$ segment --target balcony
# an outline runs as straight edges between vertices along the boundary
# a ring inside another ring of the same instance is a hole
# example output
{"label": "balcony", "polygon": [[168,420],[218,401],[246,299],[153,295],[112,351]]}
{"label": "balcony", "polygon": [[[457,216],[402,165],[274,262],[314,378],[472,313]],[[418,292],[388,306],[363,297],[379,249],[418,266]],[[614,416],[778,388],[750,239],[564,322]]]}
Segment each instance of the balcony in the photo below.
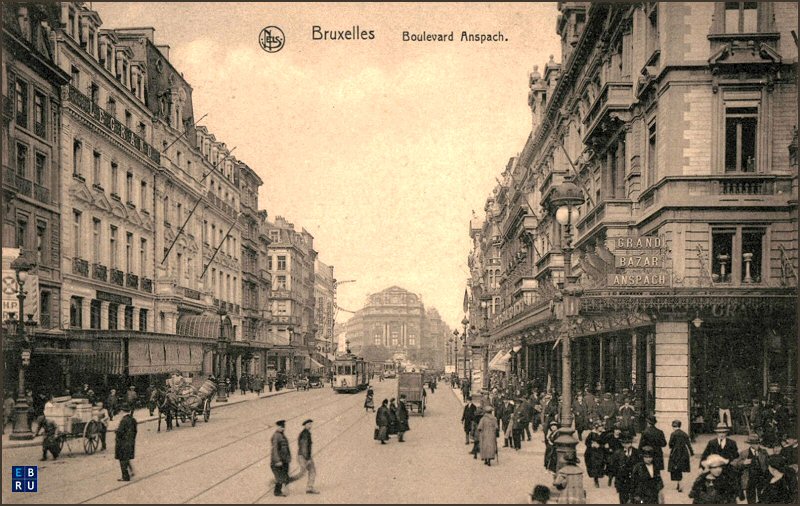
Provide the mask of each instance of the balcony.
{"label": "balcony", "polygon": [[138,289],[139,287],[139,278],[137,275],[130,273],[126,273],[125,281],[125,285],[127,288]]}
{"label": "balcony", "polygon": [[624,121],[615,114],[630,110],[633,100],[633,96],[632,92],[633,84],[630,82],[609,82],[604,85],[599,94],[595,99],[583,120],[585,128],[585,133],[583,139],[584,144],[590,144],[589,140],[603,129],[598,127],[610,119]]}
{"label": "balcony", "polygon": [[108,271],[107,267],[103,265],[95,262],[92,266],[92,279],[98,280],[106,282],[107,280]]}
{"label": "balcony", "polygon": [[147,278],[143,278],[141,284],[141,290],[150,293],[152,293],[153,289],[153,282],[152,280]]}
{"label": "balcony", "polygon": [[201,295],[199,291],[185,287],[180,287],[180,291],[181,291],[184,297],[194,300],[201,300]]}
{"label": "balcony", "polygon": [[40,185],[34,183],[33,189],[35,190],[33,194],[35,199],[40,202],[46,204],[50,204],[51,202],[49,189]]}
{"label": "balcony", "polygon": [[121,123],[113,116],[97,105],[92,102],[89,98],[71,85],[67,85],[62,88],[62,100],[71,103],[83,112],[92,117],[101,124],[105,126],[108,130],[127,143],[143,155],[157,164],[160,164],[160,153],[136,134]]}
{"label": "balcony", "polygon": [[717,193],[723,195],[769,195],[774,194],[774,185],[772,181],[764,178],[751,177],[743,178],[724,179],[716,181]]}
{"label": "balcony", "polygon": [[4,172],[3,183],[9,186],[17,192],[28,197],[32,197],[32,191],[33,183],[29,180],[17,174],[17,172],[11,168],[6,166]]}
{"label": "balcony", "polygon": [[124,273],[118,269],[112,268],[110,275],[110,282],[119,286],[124,286]]}
{"label": "balcony", "polygon": [[207,195],[208,200],[212,203],[218,208],[225,214],[232,218],[236,218],[238,214],[231,206],[209,190],[206,195]]}
{"label": "balcony", "polygon": [[73,274],[81,275],[85,277],[89,277],[89,265],[88,261],[78,258],[73,258]]}

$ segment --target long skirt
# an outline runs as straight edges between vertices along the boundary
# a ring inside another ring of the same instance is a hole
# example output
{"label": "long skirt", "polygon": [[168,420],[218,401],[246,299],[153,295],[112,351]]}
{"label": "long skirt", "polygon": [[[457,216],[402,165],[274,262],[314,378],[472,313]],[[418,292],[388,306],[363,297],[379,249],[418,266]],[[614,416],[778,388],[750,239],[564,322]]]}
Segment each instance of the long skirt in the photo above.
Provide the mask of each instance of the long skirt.
{"label": "long skirt", "polygon": [[379,433],[378,438],[380,441],[384,441],[388,440],[388,427],[386,426],[380,426],[379,429]]}

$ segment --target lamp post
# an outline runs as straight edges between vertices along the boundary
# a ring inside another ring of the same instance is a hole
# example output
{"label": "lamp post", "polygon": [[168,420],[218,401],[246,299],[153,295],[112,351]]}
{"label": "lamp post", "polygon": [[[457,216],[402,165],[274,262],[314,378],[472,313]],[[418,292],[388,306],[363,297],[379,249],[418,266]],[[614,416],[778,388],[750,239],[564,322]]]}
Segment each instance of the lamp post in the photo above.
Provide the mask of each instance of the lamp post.
{"label": "lamp post", "polygon": [[[578,211],[577,207],[583,203],[584,199],[579,189],[572,181],[570,177],[565,177],[564,182],[555,188],[550,199],[551,206],[555,211],[555,217],[557,222],[564,227],[563,241],[561,249],[563,256],[565,281],[561,290],[563,294],[564,321],[562,325],[561,341],[562,347],[562,396],[559,435],[555,442],[558,456],[558,470],[566,465],[565,456],[575,456],[578,440],[573,436],[571,411],[572,399],[571,372],[571,337],[569,331],[569,324],[572,317],[578,315],[580,290],[576,286],[577,277],[572,274],[571,264],[572,240],[572,227],[578,216]],[[570,473],[570,479],[574,479],[573,485],[582,489],[582,472]]]}
{"label": "lamp post", "polygon": [[[33,439],[33,434],[30,429],[30,421],[28,417],[29,406],[25,395],[25,370],[30,361],[32,343],[26,331],[26,323],[24,319],[24,303],[26,296],[24,285],[28,278],[28,272],[34,268],[36,264],[27,260],[21,249],[19,256],[11,263],[11,267],[15,272],[19,291],[17,295],[19,307],[16,335],[20,350],[20,364],[18,374],[18,396],[14,407],[15,421],[12,433],[9,437],[13,440],[28,440]],[[28,326],[34,326],[33,317],[29,315]]]}
{"label": "lamp post", "polygon": [[465,315],[461,322],[464,327],[464,331],[462,337],[464,341],[464,372],[465,378],[469,382],[470,390],[472,381],[471,374],[471,365],[468,372],[467,367],[467,354],[469,347],[469,338],[467,325],[469,324],[469,321]]}
{"label": "lamp post", "polygon": [[454,344],[453,349],[453,354],[455,369],[455,374],[458,379],[458,342],[460,334],[457,329],[453,331],[453,340]]}
{"label": "lamp post", "polygon": [[227,386],[225,380],[227,376],[227,363],[226,359],[227,347],[227,341],[225,333],[225,318],[227,314],[225,310],[220,309],[218,312],[220,319],[220,330],[217,342],[217,375],[218,373],[217,381],[218,385],[217,398],[217,402],[228,402],[228,397]]}
{"label": "lamp post", "polygon": [[482,309],[483,317],[482,333],[483,335],[483,368],[482,389],[484,393],[488,393],[490,387],[489,374],[489,354],[488,331],[488,303],[485,299],[480,301],[480,305]]}

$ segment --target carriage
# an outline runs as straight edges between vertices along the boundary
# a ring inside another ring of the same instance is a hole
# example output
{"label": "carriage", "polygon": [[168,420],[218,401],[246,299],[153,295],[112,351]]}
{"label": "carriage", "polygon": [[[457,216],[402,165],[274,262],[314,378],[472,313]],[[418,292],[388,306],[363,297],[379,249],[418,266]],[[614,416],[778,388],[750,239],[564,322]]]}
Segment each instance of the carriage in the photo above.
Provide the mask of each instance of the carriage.
{"label": "carriage", "polygon": [[199,414],[202,414],[204,422],[209,422],[211,411],[211,402],[218,389],[216,382],[211,378],[207,378],[203,383],[200,388],[196,390],[192,387],[188,387],[179,393],[172,390],[162,393],[158,403],[159,411],[159,419],[157,432],[160,432],[161,424],[161,416],[162,412],[166,414],[167,418],[167,429],[171,429],[171,420],[174,418],[179,418],[183,421],[190,420],[193,427],[195,426]]}
{"label": "carriage", "polygon": [[419,372],[401,372],[399,376],[397,397],[400,398],[401,395],[405,395],[405,402],[411,412],[415,410],[424,417],[426,405],[426,395],[423,382],[424,378],[423,373]]}
{"label": "carriage", "polygon": [[60,452],[66,444],[71,454],[72,450],[69,440],[81,439],[84,452],[88,455],[95,453],[100,445],[101,439],[102,424],[99,420],[99,413],[87,399],[73,399],[69,397],[54,398],[52,405],[45,408],[45,417],[53,421],[58,428],[56,435],[57,442]]}

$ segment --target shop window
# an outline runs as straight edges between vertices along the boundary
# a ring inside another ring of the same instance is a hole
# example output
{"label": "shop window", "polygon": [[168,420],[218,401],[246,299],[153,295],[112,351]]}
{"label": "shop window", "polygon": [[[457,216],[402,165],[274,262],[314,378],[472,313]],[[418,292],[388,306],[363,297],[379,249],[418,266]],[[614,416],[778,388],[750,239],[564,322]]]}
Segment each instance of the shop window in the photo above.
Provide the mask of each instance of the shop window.
{"label": "shop window", "polygon": [[712,280],[717,283],[725,283],[730,282],[731,261],[733,248],[733,239],[735,234],[735,230],[720,229],[713,232],[712,237]]}
{"label": "shop window", "polygon": [[146,309],[140,309],[139,312],[139,331],[147,331],[148,321],[148,310]]}
{"label": "shop window", "polygon": [[124,330],[133,330],[133,306],[125,306],[124,313]]}
{"label": "shop window", "polygon": [[725,2],[725,14],[724,18],[725,24],[725,33],[753,33],[757,32],[757,16],[758,2]]}
{"label": "shop window", "polygon": [[70,300],[70,327],[75,328],[82,328],[82,310],[83,298],[73,296]]}
{"label": "shop window", "polygon": [[100,329],[101,313],[101,302],[98,300],[92,300],[90,307],[90,329]]}
{"label": "shop window", "polygon": [[118,304],[110,303],[108,307],[108,330],[118,330],[118,311],[119,307]]}
{"label": "shop window", "polygon": [[760,283],[762,280],[763,248],[765,229],[742,229],[742,260],[741,279],[743,283]]}
{"label": "shop window", "polygon": [[725,110],[725,172],[755,172],[756,168],[758,113],[758,107],[733,107],[727,106]]}

